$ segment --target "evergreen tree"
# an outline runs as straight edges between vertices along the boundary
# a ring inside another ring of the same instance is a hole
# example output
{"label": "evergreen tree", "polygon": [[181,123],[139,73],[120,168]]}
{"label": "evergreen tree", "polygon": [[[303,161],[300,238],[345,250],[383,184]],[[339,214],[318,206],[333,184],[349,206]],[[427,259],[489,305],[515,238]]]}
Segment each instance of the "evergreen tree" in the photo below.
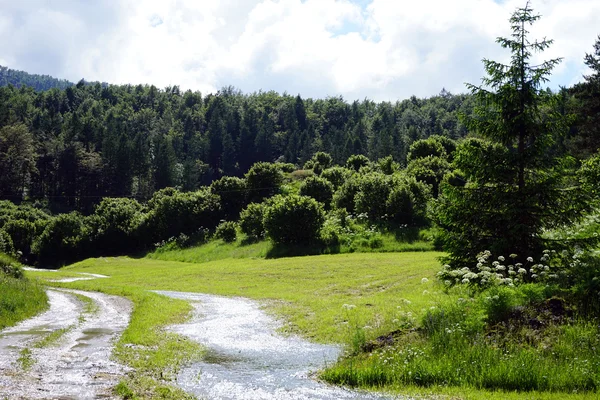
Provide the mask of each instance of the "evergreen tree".
{"label": "evergreen tree", "polygon": [[483,60],[488,76],[483,79],[483,86],[468,85],[478,103],[474,117],[465,119],[467,126],[483,138],[464,141],[455,153],[454,162],[463,179],[449,179],[442,187],[442,193],[432,214],[442,231],[446,249],[451,253],[447,261],[455,268],[474,265],[478,253],[488,249],[495,255],[517,254],[521,259],[539,254],[544,246],[541,234],[544,229],[557,227],[576,220],[587,207],[582,192],[573,187],[566,174],[565,163],[553,156],[549,151],[555,137],[564,133],[566,129],[565,117],[556,110],[556,96],[541,89],[541,84],[547,81],[547,76],[561,59],[553,59],[534,66],[529,63],[533,53],[542,51],[551,45],[552,40],[529,41],[527,27],[539,19],[528,4],[513,13],[510,21],[513,34],[510,38],[498,38],[497,42],[503,47],[509,49],[512,55],[510,64],[506,65],[490,60]]}

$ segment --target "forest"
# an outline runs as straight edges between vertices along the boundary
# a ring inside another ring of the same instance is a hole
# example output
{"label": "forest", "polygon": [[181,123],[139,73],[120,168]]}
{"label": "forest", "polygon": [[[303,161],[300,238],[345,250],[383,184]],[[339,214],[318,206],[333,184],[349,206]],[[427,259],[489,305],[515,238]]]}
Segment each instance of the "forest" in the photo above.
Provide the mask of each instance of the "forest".
{"label": "forest", "polygon": [[[439,251],[443,266],[433,276],[446,302],[388,319],[375,331],[371,325],[359,327],[344,339],[350,350],[342,359],[319,376],[336,384],[376,388],[396,385],[473,387],[477,389],[598,393],[599,377],[600,259],[598,255],[600,216],[600,35],[583,61],[589,69],[581,83],[555,91],[545,87],[560,58],[533,64],[531,55],[551,47],[552,40],[529,40],[527,27],[541,18],[528,6],[516,10],[510,21],[513,35],[496,41],[513,54],[508,65],[483,59],[486,75],[480,84],[467,84],[468,94],[452,94],[443,89],[434,97],[393,102],[347,101],[340,97],[313,99],[273,92],[243,93],[230,86],[212,94],[143,85],[113,85],[81,81],[75,84],[0,67],[0,141],[0,252],[17,261],[43,268],[57,268],[87,259],[74,267],[93,266],[120,274],[94,258],[121,255],[174,262],[213,246],[251,253],[236,269],[255,263],[253,250],[267,243],[261,266],[276,257],[284,265],[295,262],[280,257],[366,252]],[[347,316],[356,306],[343,304]],[[119,257],[109,262],[128,263]],[[328,339],[320,330],[316,337]]]}

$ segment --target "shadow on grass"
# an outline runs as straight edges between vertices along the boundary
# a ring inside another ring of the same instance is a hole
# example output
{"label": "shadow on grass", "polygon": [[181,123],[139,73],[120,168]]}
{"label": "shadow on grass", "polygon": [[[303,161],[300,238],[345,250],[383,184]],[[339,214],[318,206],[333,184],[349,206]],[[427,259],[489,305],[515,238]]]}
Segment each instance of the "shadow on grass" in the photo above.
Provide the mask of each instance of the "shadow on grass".
{"label": "shadow on grass", "polygon": [[266,258],[270,259],[288,257],[292,257],[327,254],[340,254],[341,249],[339,244],[329,246],[318,242],[308,244],[275,244],[267,251]]}

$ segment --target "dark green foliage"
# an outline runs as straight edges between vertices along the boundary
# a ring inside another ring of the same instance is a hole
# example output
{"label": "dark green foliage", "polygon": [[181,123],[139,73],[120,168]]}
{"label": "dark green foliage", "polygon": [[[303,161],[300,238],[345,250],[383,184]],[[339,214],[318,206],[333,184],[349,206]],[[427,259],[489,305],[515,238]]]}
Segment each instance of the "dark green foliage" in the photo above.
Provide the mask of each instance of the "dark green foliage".
{"label": "dark green foliage", "polygon": [[264,203],[251,203],[241,212],[239,224],[242,232],[252,239],[257,240],[263,238],[265,234],[264,217],[266,206]]}
{"label": "dark green foliage", "polygon": [[346,209],[350,213],[355,213],[355,198],[360,189],[360,178],[357,174],[349,177],[335,193],[334,196],[334,202],[337,208],[342,208]]}
{"label": "dark green foliage", "polygon": [[371,173],[361,177],[358,191],[354,197],[356,213],[366,213],[371,221],[380,221],[388,218],[386,202],[392,190],[392,177],[380,173]]}
{"label": "dark green foliage", "polygon": [[333,186],[335,190],[339,189],[344,183],[352,174],[352,171],[342,167],[336,166],[324,170],[320,176],[325,179],[329,181]]}
{"label": "dark green foliage", "polygon": [[246,180],[238,177],[223,177],[211,183],[210,187],[211,193],[218,195],[220,198],[221,207],[225,219],[237,219],[241,210],[242,210],[247,203],[247,189]]}
{"label": "dark green foliage", "polygon": [[283,182],[283,176],[281,170],[274,164],[263,162],[259,162],[252,166],[245,176],[248,193],[248,202],[260,202],[264,199],[272,196],[280,192],[281,186]]}
{"label": "dark green foliage", "polygon": [[279,160],[283,171],[290,172],[293,164],[302,165],[314,155],[310,164],[317,174],[335,164],[342,164],[351,154],[361,154],[377,160],[392,155],[397,162],[404,163],[408,146],[415,140],[440,132],[450,137],[462,137],[467,132],[457,119],[459,111],[470,113],[470,96],[445,93],[426,99],[411,99],[393,103],[385,102],[377,104],[369,100],[348,104],[340,98],[308,99],[268,92],[245,95],[230,87],[204,97],[198,92],[181,92],[177,86],[160,89],[150,86],[88,84],[82,81],[74,86],[37,92],[30,88],[0,87],[0,129],[24,126],[32,139],[33,159],[27,151],[21,153],[28,162],[24,164],[10,163],[12,173],[0,173],[1,178],[12,182],[1,186],[13,199],[25,195],[32,200],[45,200],[54,212],[77,210],[90,214],[103,197],[134,197],[146,201],[159,189],[172,186],[194,191],[223,176],[243,176],[255,162]]}
{"label": "dark green foliage", "polygon": [[268,235],[275,244],[309,244],[317,241],[320,236],[321,229],[325,220],[325,214],[322,205],[315,200],[305,196],[292,195],[290,196],[278,196],[274,197],[265,212],[264,223]]}
{"label": "dark green foliage", "polygon": [[445,149],[441,142],[433,138],[428,138],[430,139],[425,139],[416,141],[410,146],[409,151],[407,157],[408,162],[421,158],[430,156],[437,157],[446,158],[447,154]]}
{"label": "dark green foliage", "polygon": [[[0,250],[0,283],[4,278],[8,277],[16,279],[23,279],[24,275],[19,263],[13,258]],[[0,307],[0,313],[2,313],[4,307]]]}
{"label": "dark green foliage", "polygon": [[390,155],[377,161],[378,166],[382,173],[386,174],[387,175],[391,175],[400,170],[400,164],[394,161],[393,157]]}
{"label": "dark green foliage", "polygon": [[215,237],[222,240],[227,243],[231,243],[236,241],[237,235],[237,224],[232,221],[222,221],[217,227],[215,233]]}
{"label": "dark green foliage", "polygon": [[96,252],[104,255],[126,253],[136,250],[141,244],[137,239],[138,230],[143,219],[143,209],[140,203],[133,199],[123,198],[104,198],[97,207],[90,222],[94,231],[93,244]]}
{"label": "dark green foliage", "polygon": [[432,192],[434,197],[438,197],[439,186],[445,175],[451,171],[451,164],[442,157],[430,156],[419,158],[410,161],[406,170],[408,174],[416,178],[417,181],[424,182],[432,187]]}
{"label": "dark green foliage", "polygon": [[409,224],[413,223],[415,218],[414,205],[414,200],[411,192],[408,186],[402,185],[393,188],[389,195],[386,202],[387,212],[389,219],[399,224]]}
{"label": "dark green foliage", "polygon": [[584,61],[591,71],[590,75],[584,76],[585,81],[574,86],[569,91],[572,96],[567,107],[576,112],[577,116],[574,127],[575,132],[569,141],[569,145],[574,155],[584,158],[596,152],[600,147],[600,37],[599,35],[594,45],[594,52],[585,55]]}
{"label": "dark green foliage", "polygon": [[144,243],[159,242],[184,234],[190,236],[203,229],[213,230],[219,223],[221,212],[218,196],[213,194],[207,189],[194,192],[183,193],[169,188],[162,191],[157,192],[148,205],[148,212],[140,228],[143,235],[142,239]]}
{"label": "dark green foliage", "polygon": [[58,79],[45,75],[30,74],[25,72],[11,69],[4,66],[0,66],[0,86],[4,86],[11,85],[16,87],[27,86],[31,87],[39,91],[48,90],[53,88],[66,89],[74,85],[75,84],[66,80]]}
{"label": "dark green foliage", "polygon": [[465,119],[469,128],[485,139],[467,141],[459,146],[454,156],[454,165],[461,173],[465,181],[455,186],[448,181],[441,184],[441,194],[431,216],[442,230],[445,249],[451,253],[447,261],[455,268],[470,266],[480,251],[489,250],[495,254],[517,254],[522,258],[539,255],[544,247],[541,234],[544,230],[571,223],[582,215],[590,206],[588,196],[573,184],[573,166],[566,160],[557,159],[550,149],[555,139],[566,132],[566,119],[557,109],[556,96],[541,89],[547,75],[560,60],[556,59],[533,66],[529,63],[532,53],[545,50],[552,42],[548,40],[529,42],[526,27],[538,19],[528,5],[514,13],[511,19],[512,38],[499,38],[497,42],[512,52],[511,64],[507,65],[488,60],[483,60],[488,76],[482,80],[485,87],[469,86],[478,102],[474,117]]}
{"label": "dark green foliage", "polygon": [[66,214],[61,214],[49,220],[44,230],[38,238],[33,242],[32,251],[36,258],[36,262],[41,268],[57,267],[86,257],[89,246],[91,233],[90,230],[86,225],[85,218],[78,213],[74,212]]}
{"label": "dark green foliage", "polygon": [[33,136],[24,124],[18,124],[5,126],[0,128],[0,198],[6,198],[16,201],[22,198],[25,189],[29,186],[30,176],[35,170],[35,153]]}
{"label": "dark green foliage", "polygon": [[28,260],[31,254],[31,246],[34,239],[41,231],[41,226],[27,220],[21,219],[14,219],[6,222],[2,228],[2,230],[8,234],[11,238],[15,251],[18,251],[23,259]]}
{"label": "dark green foliage", "polygon": [[11,236],[5,231],[2,229],[0,229],[0,253],[8,254],[11,255],[15,254],[15,249],[12,240]]}
{"label": "dark green foliage", "polygon": [[291,163],[275,163],[281,170],[282,172],[287,173],[291,173],[295,171],[297,169],[295,165]]}
{"label": "dark green foliage", "polygon": [[300,187],[299,195],[311,197],[318,201],[324,205],[325,209],[329,209],[333,198],[334,191],[334,187],[332,183],[325,179],[317,176],[313,176],[308,178],[304,181]]}
{"label": "dark green foliage", "polygon": [[347,159],[346,163],[346,167],[353,170],[358,172],[361,168],[366,166],[369,165],[370,161],[366,156],[362,155],[352,155]]}

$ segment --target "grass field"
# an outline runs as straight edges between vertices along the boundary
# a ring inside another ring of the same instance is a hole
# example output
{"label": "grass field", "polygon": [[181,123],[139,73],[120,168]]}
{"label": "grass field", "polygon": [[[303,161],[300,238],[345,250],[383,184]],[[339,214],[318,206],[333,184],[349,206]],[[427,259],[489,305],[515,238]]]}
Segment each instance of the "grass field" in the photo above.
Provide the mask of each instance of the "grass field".
{"label": "grass field", "polygon": [[[20,321],[31,317],[44,310],[48,307],[48,299],[42,286],[27,279],[18,279],[11,275],[13,274],[3,273],[4,268],[0,268],[0,330],[14,325]],[[12,258],[0,252],[0,267],[17,264]],[[7,272],[10,269],[6,268]]]}
{"label": "grass field", "polygon": [[[185,319],[190,305],[146,292],[146,290],[175,290],[248,297],[262,301],[267,311],[276,315],[285,322],[282,332],[298,333],[315,341],[344,343],[356,355],[343,360],[335,368],[352,374],[368,355],[356,351],[365,342],[403,327],[409,319],[418,322],[430,308],[455,302],[461,293],[446,294],[435,280],[435,274],[439,269],[438,252],[346,254],[273,259],[239,257],[218,259],[225,253],[216,243],[212,248],[185,250],[183,254],[197,260],[199,255],[218,260],[199,263],[187,263],[144,258],[138,259],[125,257],[89,259],[54,273],[34,273],[39,277],[73,276],[75,272],[89,272],[110,275],[109,279],[76,282],[62,285],[87,290],[98,290],[131,298],[136,306],[130,326],[121,339],[116,351],[117,357],[139,370],[117,388],[121,394],[159,395],[168,398],[183,398],[184,394],[165,384],[165,377],[172,377],[179,365],[200,352],[193,344],[162,331],[161,327]],[[404,394],[463,399],[587,399],[597,398],[596,393],[498,392],[477,389],[474,385],[464,382],[462,388],[433,384],[428,387],[406,385],[399,380],[382,382],[386,388]],[[365,363],[365,368],[372,368],[373,364]],[[386,368],[382,363],[375,368]],[[377,387],[371,382],[365,386]],[[253,250],[260,251],[260,244]],[[179,253],[174,257],[184,257]]]}

